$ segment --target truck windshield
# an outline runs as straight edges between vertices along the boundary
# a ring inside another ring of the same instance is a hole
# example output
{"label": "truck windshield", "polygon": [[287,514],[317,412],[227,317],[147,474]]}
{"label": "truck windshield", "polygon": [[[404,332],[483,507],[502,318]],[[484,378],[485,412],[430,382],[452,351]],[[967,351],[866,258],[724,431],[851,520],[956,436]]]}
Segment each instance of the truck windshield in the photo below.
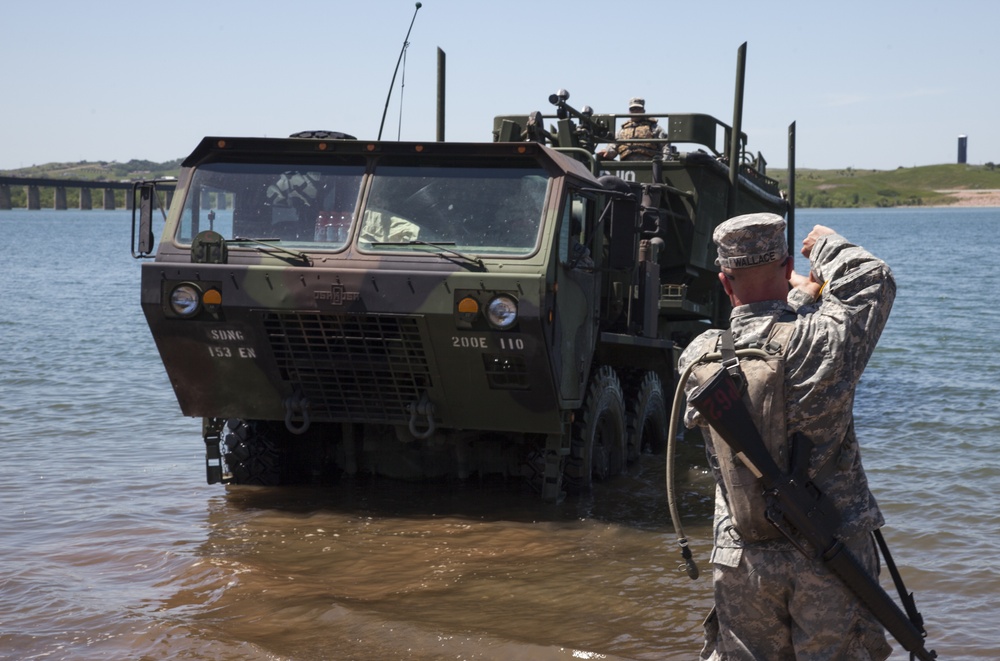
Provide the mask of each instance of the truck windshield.
{"label": "truck windshield", "polygon": [[355,214],[365,168],[364,162],[360,160],[355,164],[312,166],[272,164],[216,163],[201,166],[195,173],[189,188],[176,238],[181,243],[189,243],[199,231],[214,230],[227,239],[246,238],[261,240],[275,240],[302,247],[334,249],[343,246],[349,238],[351,222]]}
{"label": "truck windshield", "polygon": [[364,208],[360,210],[366,166],[360,157],[357,162],[333,165],[213,163],[201,166],[192,176],[176,237],[178,243],[187,244],[201,231],[213,230],[229,240],[279,241],[282,246],[303,249],[341,249],[356,236],[361,249],[379,252],[391,251],[438,252],[434,246],[478,254],[529,255],[535,251],[549,177],[543,169],[530,166],[498,167],[382,165],[374,168]]}
{"label": "truck windshield", "polygon": [[481,167],[422,167],[385,165],[375,170],[362,219],[359,241],[360,248],[378,251],[416,250],[427,252],[430,244],[450,247],[477,254],[527,255],[535,251],[547,187],[548,177],[543,169],[530,167],[485,168]]}

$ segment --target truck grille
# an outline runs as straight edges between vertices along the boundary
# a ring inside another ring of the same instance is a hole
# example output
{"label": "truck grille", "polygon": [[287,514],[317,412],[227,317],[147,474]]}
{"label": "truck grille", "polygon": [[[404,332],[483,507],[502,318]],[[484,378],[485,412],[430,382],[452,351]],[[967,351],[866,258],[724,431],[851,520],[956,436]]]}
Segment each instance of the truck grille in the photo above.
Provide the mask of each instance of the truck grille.
{"label": "truck grille", "polygon": [[334,315],[306,312],[265,312],[263,321],[282,379],[299,388],[310,404],[310,414],[313,420],[348,420],[388,423],[405,423],[409,421],[407,405],[416,401],[419,393],[433,386],[431,374],[420,333],[418,319],[414,317],[382,315]]}

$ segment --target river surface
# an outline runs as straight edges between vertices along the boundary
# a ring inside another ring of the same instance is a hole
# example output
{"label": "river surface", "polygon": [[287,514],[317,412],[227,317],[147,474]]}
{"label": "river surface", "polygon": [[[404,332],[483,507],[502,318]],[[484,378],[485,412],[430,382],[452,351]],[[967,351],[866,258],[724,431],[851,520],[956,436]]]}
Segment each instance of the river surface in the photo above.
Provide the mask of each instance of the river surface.
{"label": "river surface", "polygon": [[[662,458],[647,457],[628,474],[583,499],[543,506],[519,484],[492,483],[416,485],[364,479],[321,488],[276,489],[206,485],[200,421],[182,418],[139,307],[139,266],[129,255],[130,215],[127,211],[0,211],[0,659],[416,659],[695,659],[700,645],[700,624],[711,603],[708,524],[711,487],[697,453],[686,452],[680,462],[684,522],[703,576],[694,582],[681,570],[665,498]],[[856,416],[871,485],[885,512],[889,545],[926,621],[929,645],[944,659],[996,659],[1000,653],[1000,562],[1000,412],[1000,319],[996,299],[1000,209],[799,210],[799,237],[816,222],[831,226],[887,260],[897,275],[899,292],[892,317],[859,389]],[[897,645],[893,659],[908,658]]]}

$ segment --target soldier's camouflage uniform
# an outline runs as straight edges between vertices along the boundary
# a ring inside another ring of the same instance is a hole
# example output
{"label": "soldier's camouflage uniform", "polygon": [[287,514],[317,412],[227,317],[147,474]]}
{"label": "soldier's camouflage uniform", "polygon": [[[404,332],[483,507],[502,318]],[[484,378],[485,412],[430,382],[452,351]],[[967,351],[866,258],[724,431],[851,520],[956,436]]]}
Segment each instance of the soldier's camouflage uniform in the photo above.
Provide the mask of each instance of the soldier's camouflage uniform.
{"label": "soldier's camouflage uniform", "polygon": [[[811,252],[811,268],[818,281],[827,283],[815,303],[806,293],[793,288],[787,301],[766,301],[736,307],[730,315],[737,350],[749,347],[767,335],[778,319],[795,317],[785,356],[785,380],[788,433],[803,432],[814,444],[808,474],[839,511],[842,521],[837,533],[873,576],[878,576],[878,560],[870,533],[885,522],[867,483],[854,430],[852,411],[855,387],[885,325],[895,294],[895,282],[887,264],[835,234],[819,237]],[[886,659],[890,650],[882,626],[822,563],[805,557],[785,539],[744,544],[730,522],[729,510],[721,489],[717,486],[713,553],[716,611],[706,622],[706,643],[702,659],[809,659]],[[704,354],[715,352],[720,331],[712,329],[696,338],[685,350],[678,365],[681,371]],[[690,404],[684,413],[687,427],[708,424]],[[688,393],[699,385],[694,372],[685,387]]]}
{"label": "soldier's camouflage uniform", "polygon": [[[639,118],[629,120],[623,124],[616,137],[618,141],[628,140],[655,139],[666,139],[667,135],[655,118]],[[652,160],[656,155],[669,153],[668,143],[617,142],[612,147],[623,161],[632,160]]]}

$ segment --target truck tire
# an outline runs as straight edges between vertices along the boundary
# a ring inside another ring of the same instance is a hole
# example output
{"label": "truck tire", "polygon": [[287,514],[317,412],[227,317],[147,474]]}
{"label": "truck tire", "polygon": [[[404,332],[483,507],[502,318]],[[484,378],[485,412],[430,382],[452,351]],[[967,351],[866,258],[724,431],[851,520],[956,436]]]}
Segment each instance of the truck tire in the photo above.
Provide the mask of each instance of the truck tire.
{"label": "truck tire", "polygon": [[668,429],[668,415],[661,380],[655,372],[649,371],[643,374],[642,378],[629,401],[628,428],[628,461],[633,462],[644,452],[661,455],[666,449]]}
{"label": "truck tire", "polygon": [[267,421],[231,419],[227,421],[222,446],[222,457],[232,476],[232,484],[275,486],[281,484],[281,461],[279,446],[280,433],[275,425],[284,425]]}
{"label": "truck tire", "polygon": [[582,408],[573,425],[570,453],[567,458],[564,479],[568,491],[579,493],[591,489],[593,479],[604,480],[617,476],[623,471],[626,463],[626,432],[624,400],[619,380],[613,369],[608,366],[602,366],[593,375]]}

